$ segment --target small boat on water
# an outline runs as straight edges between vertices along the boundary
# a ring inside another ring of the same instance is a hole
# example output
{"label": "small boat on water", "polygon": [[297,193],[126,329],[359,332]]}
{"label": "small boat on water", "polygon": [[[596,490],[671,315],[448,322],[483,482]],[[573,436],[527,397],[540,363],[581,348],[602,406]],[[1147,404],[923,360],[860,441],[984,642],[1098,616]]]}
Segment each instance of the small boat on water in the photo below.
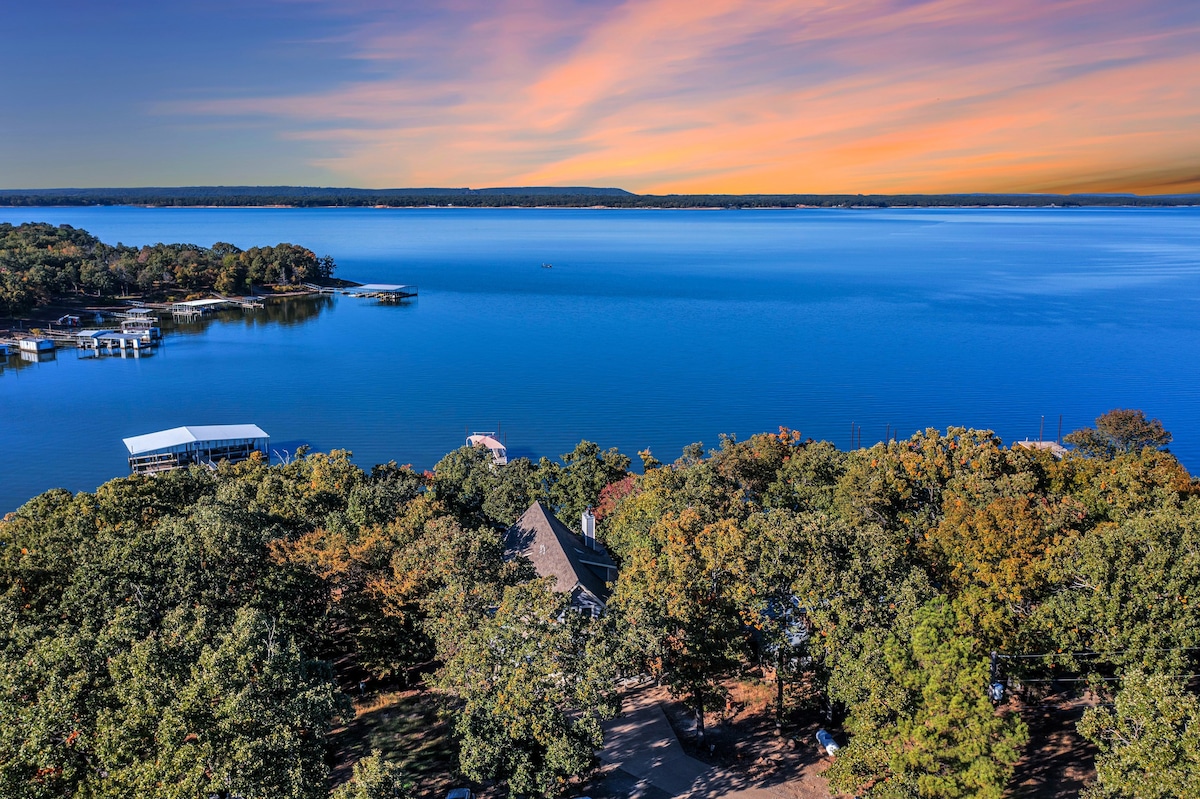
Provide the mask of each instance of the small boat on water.
{"label": "small boat on water", "polygon": [[553,268],[553,264],[544,262],[541,264],[542,268]]}
{"label": "small boat on water", "polygon": [[466,446],[479,447],[484,447],[490,451],[496,465],[504,465],[508,463],[507,453],[505,445],[498,440],[495,432],[476,432],[466,438]]}

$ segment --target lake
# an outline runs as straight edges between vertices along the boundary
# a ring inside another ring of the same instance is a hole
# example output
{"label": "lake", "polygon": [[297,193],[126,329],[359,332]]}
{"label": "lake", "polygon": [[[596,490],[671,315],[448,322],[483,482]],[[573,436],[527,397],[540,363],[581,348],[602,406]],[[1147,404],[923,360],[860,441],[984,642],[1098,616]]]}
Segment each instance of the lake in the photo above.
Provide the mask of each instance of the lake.
{"label": "lake", "polygon": [[336,258],[339,277],[363,282],[418,283],[420,298],[398,307],[339,295],[255,313],[238,311],[170,335],[156,354],[141,358],[82,358],[64,349],[55,361],[0,370],[0,513],[53,486],[85,491],[128,470],[121,438],[187,424],[258,423],[277,450],[348,448],[363,467],[391,460],[427,469],[471,432],[500,430],[512,456],[557,457],[585,438],[635,457],[645,447],[666,462],[695,440],[715,447],[722,432],[742,437],[787,426],[847,448],[856,424],[867,446],[886,434],[957,425],[993,429],[1007,441],[1037,437],[1044,415],[1046,438],[1086,425],[1112,407],[1140,407],[1176,434],[1172,449],[1195,474],[1200,462],[1200,209],[958,209],[698,211],[567,209],[152,209],[120,208],[0,208],[0,222],[45,221],[85,228],[109,243],[230,242],[243,248],[289,241]]}

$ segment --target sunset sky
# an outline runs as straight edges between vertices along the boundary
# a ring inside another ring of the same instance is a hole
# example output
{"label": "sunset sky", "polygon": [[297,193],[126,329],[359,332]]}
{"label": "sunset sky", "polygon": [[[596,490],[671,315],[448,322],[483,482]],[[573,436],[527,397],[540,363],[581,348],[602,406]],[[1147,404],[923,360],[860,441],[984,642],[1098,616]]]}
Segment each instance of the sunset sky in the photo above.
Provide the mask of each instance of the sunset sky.
{"label": "sunset sky", "polygon": [[274,184],[370,187],[560,185],[617,186],[642,193],[1129,192],[1156,194],[1200,192],[1200,2],[1194,0],[457,0],[418,2],[371,0],[80,2],[13,0],[0,19],[0,60],[6,104],[0,116],[1,188]]}

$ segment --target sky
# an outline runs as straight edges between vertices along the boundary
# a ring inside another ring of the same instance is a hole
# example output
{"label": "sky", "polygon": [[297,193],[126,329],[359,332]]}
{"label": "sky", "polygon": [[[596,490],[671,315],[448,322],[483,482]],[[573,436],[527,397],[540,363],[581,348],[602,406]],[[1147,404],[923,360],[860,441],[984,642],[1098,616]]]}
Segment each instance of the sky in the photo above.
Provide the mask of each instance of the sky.
{"label": "sky", "polygon": [[615,186],[642,193],[1200,192],[1200,2],[1193,0],[429,0],[129,0],[125,2],[4,0],[0,17],[0,73],[5,76],[0,124],[0,188],[214,185],[300,185],[368,187]]}

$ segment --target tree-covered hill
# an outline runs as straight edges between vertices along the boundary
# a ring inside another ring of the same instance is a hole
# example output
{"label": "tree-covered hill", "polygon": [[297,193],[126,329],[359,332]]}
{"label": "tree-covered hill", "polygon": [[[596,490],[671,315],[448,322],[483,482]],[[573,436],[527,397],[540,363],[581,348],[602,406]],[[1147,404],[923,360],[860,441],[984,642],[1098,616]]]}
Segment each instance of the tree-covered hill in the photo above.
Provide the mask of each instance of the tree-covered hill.
{"label": "tree-covered hill", "polygon": [[[1102,701],[1079,727],[1100,748],[1092,797],[1183,796],[1200,786],[1200,708],[1191,687],[1200,648],[1200,487],[1167,451],[1161,424],[1123,410],[1073,439],[1107,444],[1058,459],[1049,451],[1007,447],[990,432],[952,428],[848,452],[783,431],[686,449],[672,464],[640,452],[643,473],[631,472],[629,458],[585,441],[559,461],[518,459],[497,467],[486,450],[460,448],[424,475],[390,464],[363,472],[342,453],[112,480],[93,493],[46,492],[0,522],[0,797],[122,796],[323,797],[329,793],[325,755],[331,729],[347,708],[346,690],[365,673],[378,680],[422,669],[451,719],[462,774],[521,795],[555,795],[591,766],[619,675],[652,673],[701,719],[718,719],[728,681],[756,668],[778,681],[781,721],[815,698],[833,707],[845,745],[827,773],[839,790],[865,797],[1000,797],[1021,755],[1040,745],[1022,719],[1055,680],[1091,685]],[[546,502],[570,525],[588,505],[596,510],[599,536],[621,567],[605,617],[594,620],[566,612],[567,599],[502,552],[502,532],[535,500]],[[361,762],[338,798],[404,795],[406,779],[386,750]]]}
{"label": "tree-covered hill", "polygon": [[195,186],[181,187],[8,189],[0,189],[0,206],[45,206],[140,205],[179,207],[225,206],[352,207],[410,207],[435,206],[481,207],[583,207],[598,206],[620,208],[793,208],[798,206],[833,208],[862,207],[1167,207],[1200,205],[1200,195],[1062,194],[823,194],[801,193],[773,194],[688,194],[640,195],[617,188],[597,187],[397,188],[377,189],[280,186]]}
{"label": "tree-covered hill", "polygon": [[215,291],[232,294],[247,291],[253,285],[278,284],[292,285],[331,277],[335,265],[331,257],[319,257],[304,247],[287,243],[244,250],[220,241],[209,248],[191,244],[158,244],[140,247],[106,244],[88,232],[65,225],[0,223],[0,317],[14,317],[62,299],[108,297],[116,295]]}

